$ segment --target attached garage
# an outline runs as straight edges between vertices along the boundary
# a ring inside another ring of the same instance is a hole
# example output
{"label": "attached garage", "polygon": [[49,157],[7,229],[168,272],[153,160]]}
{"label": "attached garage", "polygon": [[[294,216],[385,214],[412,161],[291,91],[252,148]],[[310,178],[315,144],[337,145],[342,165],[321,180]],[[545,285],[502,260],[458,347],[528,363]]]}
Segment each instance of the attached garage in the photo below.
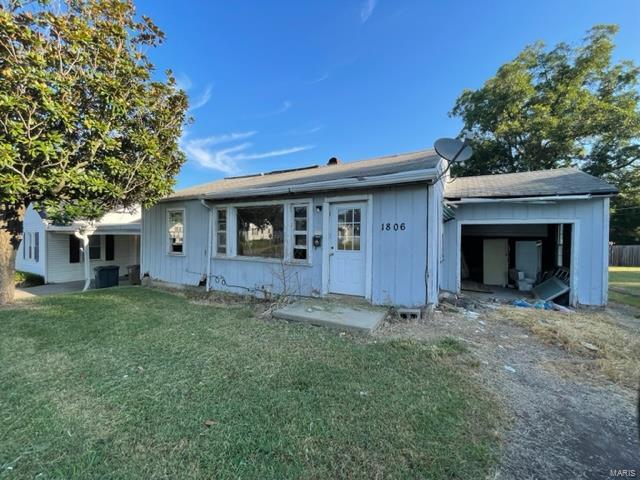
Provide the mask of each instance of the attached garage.
{"label": "attached garage", "polygon": [[440,285],[442,290],[459,293],[466,281],[482,287],[489,286],[494,290],[507,289],[527,291],[552,276],[557,276],[567,283],[568,290],[561,299],[572,305],[604,305],[607,301],[607,288],[609,213],[609,198],[617,193],[614,187],[603,181],[572,168],[491,176],[461,177],[448,183],[444,201],[451,212],[444,220],[444,250],[441,258]]}

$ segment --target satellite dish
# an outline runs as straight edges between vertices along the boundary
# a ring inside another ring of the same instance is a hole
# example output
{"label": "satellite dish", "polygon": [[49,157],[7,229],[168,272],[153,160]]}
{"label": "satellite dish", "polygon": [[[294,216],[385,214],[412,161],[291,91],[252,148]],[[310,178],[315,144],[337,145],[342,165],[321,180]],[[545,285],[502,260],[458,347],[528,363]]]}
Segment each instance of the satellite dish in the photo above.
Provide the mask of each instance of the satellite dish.
{"label": "satellite dish", "polygon": [[462,163],[469,159],[472,156],[473,152],[472,148],[467,143],[455,138],[440,138],[435,142],[434,147],[435,150],[438,155],[452,164],[456,162]]}

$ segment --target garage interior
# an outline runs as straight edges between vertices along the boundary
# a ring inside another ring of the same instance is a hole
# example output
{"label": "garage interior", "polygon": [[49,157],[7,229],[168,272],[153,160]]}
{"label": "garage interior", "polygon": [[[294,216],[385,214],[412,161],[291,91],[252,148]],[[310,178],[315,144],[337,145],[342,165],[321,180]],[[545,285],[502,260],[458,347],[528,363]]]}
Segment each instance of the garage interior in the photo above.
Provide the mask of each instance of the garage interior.
{"label": "garage interior", "polygon": [[467,291],[490,294],[497,297],[510,298],[528,298],[537,297],[563,305],[569,304],[572,228],[572,224],[462,224],[461,229],[461,257],[460,261],[461,289]]}

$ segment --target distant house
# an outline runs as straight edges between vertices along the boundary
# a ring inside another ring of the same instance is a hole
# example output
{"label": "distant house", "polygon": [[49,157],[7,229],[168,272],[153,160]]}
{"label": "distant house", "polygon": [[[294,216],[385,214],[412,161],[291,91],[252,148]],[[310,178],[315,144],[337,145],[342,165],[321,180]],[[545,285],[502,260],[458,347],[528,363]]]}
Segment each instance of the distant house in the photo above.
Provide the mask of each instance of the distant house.
{"label": "distant house", "polygon": [[116,265],[120,266],[120,275],[124,275],[128,265],[139,263],[140,253],[140,212],[115,211],[107,214],[93,225],[86,222],[75,222],[70,225],[57,225],[47,219],[46,215],[29,206],[25,214],[23,226],[23,239],[19,247],[16,258],[16,270],[32,273],[42,276],[46,283],[58,283],[85,280],[85,253],[82,247],[82,240],[75,234],[84,231],[90,231],[87,260],[90,265],[90,272],[95,266]]}
{"label": "distant house", "polygon": [[497,289],[518,286],[523,290],[540,281],[545,272],[564,270],[571,304],[601,305],[607,302],[608,198],[616,193],[615,187],[572,168],[517,174],[450,179],[443,160],[431,150],[346,163],[330,160],[328,165],[228,178],[178,191],[143,212],[141,271],[156,280],[185,285],[205,285],[207,289],[262,295],[284,292],[304,296],[340,294],[364,297],[375,304],[417,307],[437,303],[440,290],[459,292],[466,280]]}

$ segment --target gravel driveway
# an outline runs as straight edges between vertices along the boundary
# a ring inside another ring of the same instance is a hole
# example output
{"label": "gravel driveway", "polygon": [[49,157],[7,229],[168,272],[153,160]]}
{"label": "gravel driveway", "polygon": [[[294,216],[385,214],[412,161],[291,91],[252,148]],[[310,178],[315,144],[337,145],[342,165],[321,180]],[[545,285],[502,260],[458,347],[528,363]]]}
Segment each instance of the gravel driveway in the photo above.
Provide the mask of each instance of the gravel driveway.
{"label": "gravel driveway", "polygon": [[427,339],[448,336],[460,339],[480,361],[479,378],[505,402],[505,406],[513,419],[503,437],[503,453],[495,479],[590,479],[617,478],[612,470],[635,470],[635,477],[640,478],[640,445],[638,439],[637,406],[637,394],[610,381],[580,368],[585,360],[556,346],[545,344],[523,328],[507,321],[492,321],[482,315],[441,312],[425,323],[404,323],[385,325],[376,334],[387,337],[406,337]]}

